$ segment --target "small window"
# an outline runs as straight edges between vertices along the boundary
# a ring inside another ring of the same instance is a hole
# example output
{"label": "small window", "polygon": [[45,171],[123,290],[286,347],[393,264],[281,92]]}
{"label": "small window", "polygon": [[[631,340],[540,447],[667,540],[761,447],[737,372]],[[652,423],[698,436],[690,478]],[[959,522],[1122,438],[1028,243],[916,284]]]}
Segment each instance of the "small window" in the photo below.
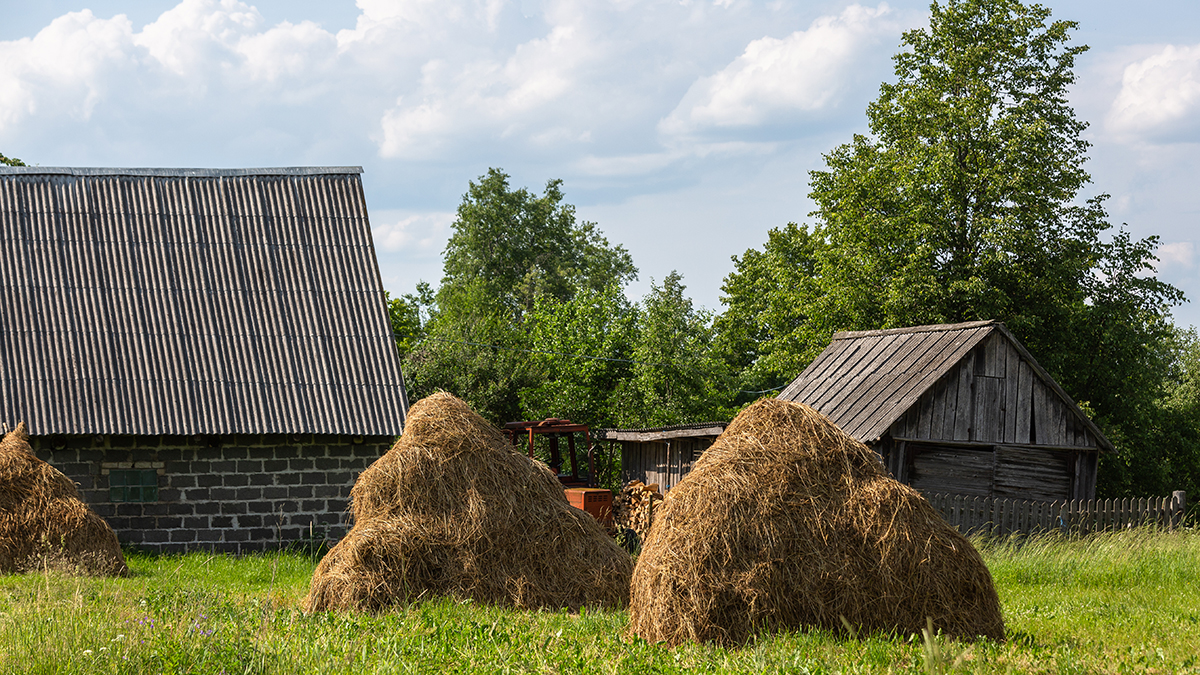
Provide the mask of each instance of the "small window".
{"label": "small window", "polygon": [[111,470],[109,475],[110,493],[110,501],[115,502],[154,502],[158,500],[158,475],[156,470]]}

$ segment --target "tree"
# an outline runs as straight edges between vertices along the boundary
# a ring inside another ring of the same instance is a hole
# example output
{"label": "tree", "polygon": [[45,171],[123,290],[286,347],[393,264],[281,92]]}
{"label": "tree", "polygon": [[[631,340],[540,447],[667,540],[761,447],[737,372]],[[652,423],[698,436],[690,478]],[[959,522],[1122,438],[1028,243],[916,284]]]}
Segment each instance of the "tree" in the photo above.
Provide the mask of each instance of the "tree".
{"label": "tree", "polygon": [[720,359],[713,346],[712,316],[707,311],[696,310],[685,294],[681,275],[673,271],[658,285],[653,285],[642,303],[641,325],[633,353],[634,364],[631,377],[622,392],[621,426],[649,427],[729,419],[733,412],[731,407],[734,384],[724,361]]}
{"label": "tree", "polygon": [[494,423],[501,424],[521,418],[520,390],[536,385],[535,375],[528,366],[530,340],[524,326],[514,321],[508,312],[496,306],[491,289],[480,279],[459,287],[453,294],[439,294],[436,308],[419,341],[404,360],[405,376],[413,401],[442,389],[460,397],[486,418]]}
{"label": "tree", "polygon": [[27,166],[22,160],[15,158],[10,158],[0,153],[0,164],[17,167],[23,166]]}
{"label": "tree", "polygon": [[525,389],[520,393],[522,409],[527,419],[562,417],[593,426],[610,426],[618,419],[625,402],[621,395],[622,383],[629,378],[633,367],[631,360],[639,326],[639,310],[627,300],[621,287],[613,283],[599,291],[583,288],[566,301],[547,295],[538,298],[530,316],[532,353],[528,365],[537,375],[536,384]]}
{"label": "tree", "polygon": [[574,206],[562,203],[561,180],[549,180],[542,197],[536,197],[524,188],[511,190],[508,175],[494,168],[476,182],[472,181],[459,207],[453,233],[444,252],[444,275],[440,292],[453,293],[459,286],[479,280],[516,318],[532,309],[536,298],[541,294],[568,301],[577,287],[600,291],[612,283],[620,285],[636,278],[637,271],[628,252],[621,245],[611,246],[592,222],[576,223]]}
{"label": "tree", "polygon": [[[785,385],[816,357],[824,346],[826,336],[811,319],[809,309],[814,299],[819,297],[817,252],[822,243],[807,227],[790,223],[782,229],[770,229],[763,251],[748,249],[740,259],[734,255],[735,270],[723,281],[722,298],[728,309],[715,319],[716,347],[737,376],[741,389],[751,392],[763,392]],[[741,402],[751,402],[757,395],[745,394]]]}
{"label": "tree", "polygon": [[541,198],[523,188],[512,190],[507,173],[491,168],[488,173],[468,185],[444,253],[444,275],[438,291],[410,297],[397,307],[394,324],[409,325],[425,311],[429,318],[420,326],[420,338],[406,358],[406,371],[416,399],[440,389],[456,393],[492,422],[502,423],[522,417],[521,391],[538,388],[545,374],[530,363],[535,323],[527,320],[541,297],[567,304],[579,293],[603,293],[611,287],[620,287],[637,275],[630,255],[620,245],[610,245],[593,223],[576,223],[574,206],[564,203],[560,180],[550,180]]}
{"label": "tree", "polygon": [[[773,231],[765,252],[747,251],[726,283],[725,354],[773,376],[808,362],[836,331],[985,319],[1003,320],[1069,393],[1092,406],[1102,427],[1123,439],[1145,438],[1133,432],[1159,397],[1165,366],[1162,343],[1169,331],[1168,309],[1182,300],[1181,292],[1153,276],[1155,238],[1135,242],[1123,231],[1110,235],[1103,194],[1080,202],[1080,193],[1091,180],[1084,168],[1088,143],[1080,137],[1086,127],[1066,102],[1075,58],[1087,48],[1068,44],[1075,22],[1049,21],[1049,9],[1012,0],[954,0],[931,6],[930,28],[905,32],[895,63],[896,82],[882,84],[879,97],[867,110],[870,135],[857,135],[825,156],[826,168],[810,173],[816,225]],[[1153,453],[1131,440],[1122,448],[1126,460],[1153,461]],[[792,287],[768,293],[762,287],[792,275]],[[756,351],[737,335],[766,335]],[[796,270],[780,270],[787,260],[799,261]]]}

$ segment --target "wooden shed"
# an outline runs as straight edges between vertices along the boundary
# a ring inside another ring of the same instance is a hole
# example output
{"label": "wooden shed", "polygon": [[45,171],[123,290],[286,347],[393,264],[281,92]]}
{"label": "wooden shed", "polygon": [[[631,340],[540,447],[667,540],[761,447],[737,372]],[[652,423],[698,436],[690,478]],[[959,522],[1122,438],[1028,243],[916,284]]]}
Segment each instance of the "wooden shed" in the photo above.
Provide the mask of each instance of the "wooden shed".
{"label": "wooden shed", "polygon": [[834,334],[832,342],[778,398],[806,403],[821,412],[850,435],[874,448],[897,479],[923,492],[1041,500],[1094,499],[1099,451],[1114,451],[1113,445],[1003,325],[991,320],[973,322]]}
{"label": "wooden shed", "polygon": [[722,422],[707,423],[639,429],[603,429],[598,432],[598,439],[619,443],[621,448],[622,483],[640,479],[645,484],[657,483],[664,493],[680,481],[691,469],[693,462],[709,447],[723,431],[726,425]]}
{"label": "wooden shed", "polygon": [[75,481],[87,503],[113,526],[122,542],[160,553],[199,549],[235,552],[258,551],[312,538],[339,539],[348,530],[348,495],[357,475],[385,452],[402,429],[408,403],[385,305],[358,166],[259,169],[112,169],[0,167],[0,430],[26,421],[35,453]]}

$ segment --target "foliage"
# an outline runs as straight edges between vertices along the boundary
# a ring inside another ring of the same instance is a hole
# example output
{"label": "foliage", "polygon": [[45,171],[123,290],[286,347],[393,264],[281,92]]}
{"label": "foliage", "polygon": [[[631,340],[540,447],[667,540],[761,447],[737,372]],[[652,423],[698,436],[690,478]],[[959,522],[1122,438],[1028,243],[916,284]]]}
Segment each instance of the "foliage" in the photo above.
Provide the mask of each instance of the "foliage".
{"label": "foliage", "polygon": [[[520,612],[439,598],[376,615],[321,613],[306,615],[298,610],[317,560],[289,553],[237,557],[203,554],[156,557],[134,554],[127,558],[135,574],[125,579],[76,578],[37,574],[0,578],[0,672],[322,673],[405,672],[737,673],[934,672],[939,662],[925,662],[934,645],[915,636],[843,636],[817,631],[764,636],[741,650],[689,644],[673,650],[622,636],[628,621],[626,612]],[[960,656],[957,672],[1193,672],[1200,663],[1196,608],[1200,603],[1200,536],[1193,532],[1153,533],[1135,531],[1074,541],[1051,538],[982,544],[980,549],[997,583],[1009,631],[1006,643],[937,643],[940,653]]]}
{"label": "foliage", "polygon": [[[825,156],[826,168],[810,174],[817,225],[773,230],[764,251],[746,251],[724,285],[727,310],[721,321],[723,352],[732,364],[744,367],[743,385],[791,379],[827,344],[832,332],[987,319],[1002,320],[1065,389],[1094,410],[1100,425],[1120,443],[1123,465],[1153,465],[1159,458],[1146,433],[1167,367],[1163,344],[1169,333],[1168,309],[1183,300],[1181,292],[1154,277],[1156,237],[1134,242],[1124,230],[1111,234],[1102,195],[1080,202],[1080,192],[1091,180],[1084,168],[1088,143],[1080,137],[1087,124],[1077,119],[1067,100],[1075,57],[1087,48],[1068,44],[1073,21],[1049,21],[1049,9],[1012,0],[954,0],[932,6],[930,28],[906,32],[895,60],[896,83],[885,83],[867,112],[871,136],[857,135]],[[1159,493],[1168,488],[1148,473],[1106,471],[1100,482],[1104,493]]]}
{"label": "foliage", "polygon": [[537,382],[520,392],[522,407],[527,419],[559,417],[594,426],[605,426],[617,419],[625,402],[620,394],[622,383],[630,377],[634,345],[638,332],[639,309],[629,303],[620,287],[614,283],[601,290],[581,289],[569,300],[564,301],[548,295],[538,297],[530,317],[532,354],[528,366],[537,373]]}
{"label": "foliage", "polygon": [[1107,491],[1114,493],[1128,493],[1143,485],[1163,486],[1157,493],[1166,494],[1174,490],[1185,490],[1189,496],[1200,494],[1200,342],[1194,329],[1185,330],[1177,329],[1163,343],[1164,358],[1168,371],[1161,397],[1139,412],[1138,425],[1127,425],[1121,430],[1134,438],[1123,438],[1127,445],[1136,444],[1151,451],[1137,455],[1128,454],[1102,457],[1107,469],[1103,474],[1111,485]]}
{"label": "foliage", "polygon": [[727,366],[717,355],[713,347],[712,316],[707,312],[695,309],[685,294],[681,275],[673,271],[658,285],[653,284],[642,304],[642,323],[633,352],[634,364],[632,376],[624,392],[624,400],[619,417],[623,426],[651,427],[729,419],[732,415],[730,395],[733,385]]}
{"label": "foliage", "polygon": [[11,158],[4,155],[0,152],[0,164],[5,165],[17,167],[23,166],[27,166],[22,160],[15,158]]}
{"label": "foliage", "polygon": [[496,168],[469,184],[445,252],[444,277],[436,293],[425,284],[415,293],[390,301],[389,312],[405,363],[405,371],[413,400],[441,389],[457,394],[494,423],[559,416],[594,426],[645,426],[705,421],[727,414],[723,407],[731,385],[724,362],[712,356],[711,316],[695,310],[683,293],[682,278],[673,273],[637,306],[624,297],[624,287],[637,273],[625,248],[609,244],[593,223],[576,223],[573,206],[564,203],[560,180],[550,180],[542,197],[509,186],[508,176]]}
{"label": "foliage", "polygon": [[459,288],[478,282],[518,319],[532,308],[538,296],[545,295],[567,301],[578,287],[598,291],[614,283],[621,285],[636,277],[637,272],[627,251],[621,245],[611,246],[592,222],[576,223],[574,206],[562,203],[561,180],[549,180],[542,197],[536,197],[524,188],[514,190],[509,187],[509,176],[494,167],[477,181],[471,181],[459,207],[453,233],[444,252],[444,276],[439,294],[456,292]]}
{"label": "foliage", "polygon": [[789,223],[785,228],[769,230],[767,241],[762,252],[750,248],[740,259],[734,255],[735,270],[725,278],[722,288],[726,310],[715,319],[716,343],[719,351],[736,372],[742,389],[756,391],[784,386],[824,349],[828,337],[810,318],[811,301],[819,296],[817,254],[822,242],[807,227]]}
{"label": "foliage", "polygon": [[495,296],[483,279],[460,285],[453,293],[439,293],[436,307],[420,341],[405,359],[405,376],[413,402],[438,390],[448,391],[460,397],[486,418],[497,425],[522,418],[519,391],[536,383],[535,375],[528,366],[530,338],[525,326],[514,321],[510,312],[494,302]]}
{"label": "foliage", "polygon": [[425,337],[424,325],[429,307],[433,305],[433,293],[427,282],[418,282],[416,293],[405,294],[397,298],[392,298],[385,290],[385,300],[390,326],[401,357],[405,357],[413,351],[419,341]]}

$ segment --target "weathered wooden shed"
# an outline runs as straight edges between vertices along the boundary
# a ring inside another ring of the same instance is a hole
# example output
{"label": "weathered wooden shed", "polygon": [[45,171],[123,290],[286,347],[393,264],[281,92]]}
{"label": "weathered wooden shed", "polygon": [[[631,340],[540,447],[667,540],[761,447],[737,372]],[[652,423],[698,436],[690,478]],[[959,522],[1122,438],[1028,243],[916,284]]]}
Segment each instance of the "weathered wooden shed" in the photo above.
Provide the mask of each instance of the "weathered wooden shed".
{"label": "weathered wooden shed", "polygon": [[647,484],[657,483],[664,493],[680,481],[691,469],[693,462],[709,447],[723,431],[726,425],[722,422],[705,423],[640,429],[602,429],[597,432],[597,439],[620,443],[622,463],[622,483],[638,479]]}
{"label": "weathered wooden shed", "polygon": [[27,422],[36,454],[77,482],[85,501],[112,525],[122,542],[155,551],[202,549],[250,552],[312,537],[340,538],[346,530],[348,493],[358,473],[386,451],[402,427],[408,402],[388,321],[358,167],[223,170],[0,167],[0,428]]}
{"label": "weathered wooden shed", "polygon": [[807,404],[826,415],[844,431],[875,449],[895,478],[925,493],[948,493],[1036,500],[1091,499],[1095,494],[1098,453],[1114,451],[1113,445],[1002,324],[990,321],[841,333],[778,397]]}

